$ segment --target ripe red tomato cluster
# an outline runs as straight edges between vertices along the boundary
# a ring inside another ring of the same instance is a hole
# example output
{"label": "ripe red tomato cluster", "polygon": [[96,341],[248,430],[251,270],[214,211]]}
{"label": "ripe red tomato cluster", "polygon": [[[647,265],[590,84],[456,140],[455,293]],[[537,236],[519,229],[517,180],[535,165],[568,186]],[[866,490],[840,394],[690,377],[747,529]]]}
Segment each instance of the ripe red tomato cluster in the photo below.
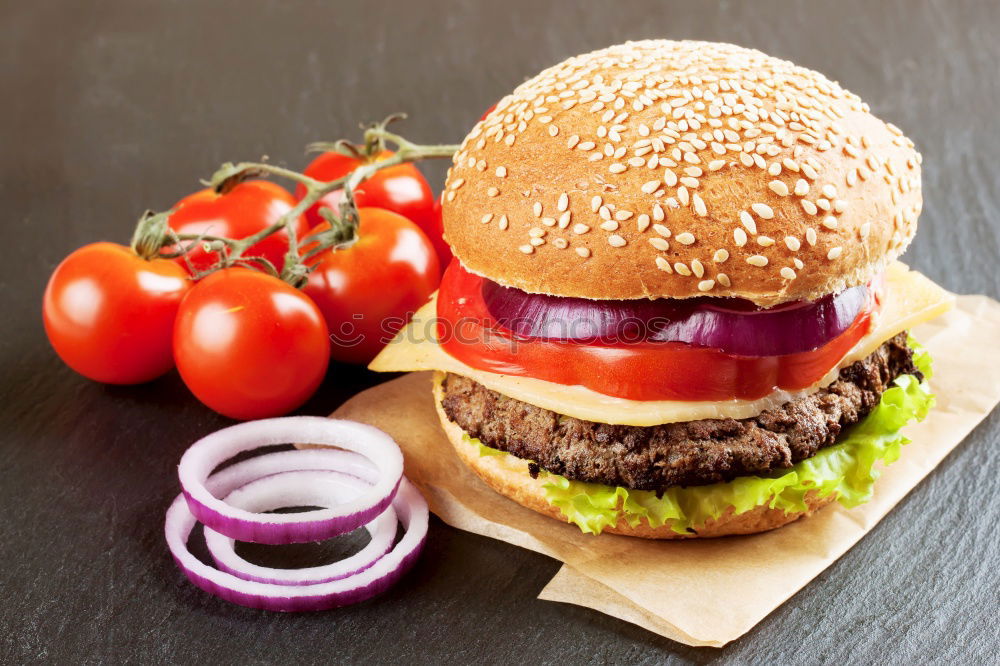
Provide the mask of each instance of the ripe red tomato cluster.
{"label": "ripe red tomato cluster", "polygon": [[[356,190],[360,220],[357,241],[346,247],[328,249],[308,259],[309,280],[300,291],[268,273],[241,266],[220,269],[197,281],[195,277],[218,262],[217,254],[196,246],[182,257],[144,259],[125,246],[101,241],[73,251],[54,271],[44,294],[43,317],[47,335],[56,352],[72,369],[91,379],[112,384],[136,384],[156,379],[176,365],[185,384],[204,404],[231,418],[248,419],[281,415],[297,408],[313,394],[323,380],[329,360],[366,364],[436,288],[450,252],[441,237],[440,209],[426,180],[411,163],[383,169]],[[280,185],[258,180],[239,183],[221,194],[209,188],[187,196],[176,205],[167,223],[175,233],[243,239],[273,224],[298,201]],[[316,180],[333,181],[359,166],[361,160],[325,152],[304,171]],[[289,248],[288,231],[280,230],[248,249],[244,257],[263,257],[280,272]],[[325,224],[316,205],[293,224],[298,239]],[[337,206],[340,191],[327,196],[322,205]]]}

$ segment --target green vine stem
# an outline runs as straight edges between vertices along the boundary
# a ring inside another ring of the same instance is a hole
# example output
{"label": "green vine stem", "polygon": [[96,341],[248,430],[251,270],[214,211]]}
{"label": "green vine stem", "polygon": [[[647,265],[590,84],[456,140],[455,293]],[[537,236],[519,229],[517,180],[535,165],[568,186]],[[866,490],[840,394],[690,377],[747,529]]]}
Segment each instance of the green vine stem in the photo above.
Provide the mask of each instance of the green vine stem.
{"label": "green vine stem", "polygon": [[[329,248],[349,245],[356,240],[359,218],[354,194],[357,187],[380,170],[428,158],[450,158],[460,149],[460,145],[424,145],[416,144],[397,134],[388,131],[385,126],[396,117],[390,117],[387,121],[374,125],[366,130],[364,135],[365,151],[370,155],[389,144],[394,146],[393,155],[381,160],[370,159],[347,175],[334,181],[323,182],[292,170],[267,163],[244,162],[223,164],[205,184],[221,192],[248,178],[270,175],[288,179],[304,186],[307,192],[300,201],[273,224],[248,237],[238,240],[216,237],[169,234],[160,236],[160,246],[164,246],[166,236],[173,242],[184,240],[223,245],[226,251],[221,266],[261,261],[256,257],[243,257],[244,253],[255,244],[282,229],[287,229],[289,247],[280,278],[297,287],[302,286],[310,270],[303,262]],[[310,235],[316,244],[300,257],[299,244],[294,225],[289,224],[329,193],[339,189],[344,189],[344,196],[337,212],[323,206],[319,212],[330,224],[331,230]],[[145,217],[138,227],[154,225]],[[321,145],[325,149],[329,144],[311,144],[310,149]],[[167,214],[162,214],[164,227]]]}

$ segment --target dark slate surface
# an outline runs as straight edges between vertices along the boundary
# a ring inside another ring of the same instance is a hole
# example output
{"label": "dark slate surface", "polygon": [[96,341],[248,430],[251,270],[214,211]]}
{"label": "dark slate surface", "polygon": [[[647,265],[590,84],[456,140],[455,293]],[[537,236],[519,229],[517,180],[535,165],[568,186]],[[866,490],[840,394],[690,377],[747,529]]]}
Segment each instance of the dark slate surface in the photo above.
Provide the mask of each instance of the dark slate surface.
{"label": "dark slate surface", "polygon": [[[414,573],[388,595],[359,607],[319,614],[286,616],[243,609],[215,600],[187,584],[168,557],[160,532],[163,512],[177,488],[173,468],[188,442],[227,423],[188,397],[176,374],[139,388],[110,388],[87,382],[63,367],[46,345],[38,310],[46,275],[68,251],[96,239],[127,241],[132,221],[143,208],[166,208],[224,160],[268,156],[301,167],[306,142],[351,134],[358,123],[404,109],[414,116],[404,129],[413,139],[457,141],[486,107],[524,78],[569,55],[632,38],[655,36],[726,40],[753,46],[825,72],[868,100],[876,112],[905,129],[924,153],[925,209],[909,261],[952,290],[1000,296],[998,206],[1000,14],[996,2],[810,2],[641,3],[497,2],[298,3],[278,2],[6,2],[0,10],[0,195],[4,236],[0,393],[0,662],[114,663],[419,662],[866,662],[991,661],[998,653],[1000,418],[996,412],[859,545],[744,638],[722,650],[688,648],[589,610],[534,599],[558,565],[544,557],[433,523],[427,551]],[[351,394],[380,380],[363,370],[336,367],[305,413],[326,414]]]}

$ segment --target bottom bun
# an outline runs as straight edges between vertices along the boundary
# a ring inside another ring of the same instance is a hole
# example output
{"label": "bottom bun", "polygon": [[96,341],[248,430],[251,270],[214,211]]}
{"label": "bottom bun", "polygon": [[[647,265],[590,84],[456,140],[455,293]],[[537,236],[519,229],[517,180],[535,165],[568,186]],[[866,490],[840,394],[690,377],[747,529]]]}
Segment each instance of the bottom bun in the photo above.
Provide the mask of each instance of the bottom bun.
{"label": "bottom bun", "polygon": [[[447,417],[441,405],[443,372],[435,372],[434,384],[435,405],[444,431],[460,459],[495,491],[530,509],[563,522],[569,522],[557,506],[550,505],[545,496],[543,478],[532,478],[528,472],[526,461],[511,455],[480,456],[477,448],[466,441],[464,431]],[[835,494],[817,498],[812,492],[805,496],[806,511],[789,513],[763,505],[734,516],[732,506],[721,516],[695,528],[695,534],[680,534],[671,530],[669,522],[659,527],[652,527],[647,523],[641,523],[633,527],[622,518],[616,525],[606,527],[604,531],[622,535],[652,539],[673,539],[702,538],[759,533],[780,527],[812,513],[835,500]]]}

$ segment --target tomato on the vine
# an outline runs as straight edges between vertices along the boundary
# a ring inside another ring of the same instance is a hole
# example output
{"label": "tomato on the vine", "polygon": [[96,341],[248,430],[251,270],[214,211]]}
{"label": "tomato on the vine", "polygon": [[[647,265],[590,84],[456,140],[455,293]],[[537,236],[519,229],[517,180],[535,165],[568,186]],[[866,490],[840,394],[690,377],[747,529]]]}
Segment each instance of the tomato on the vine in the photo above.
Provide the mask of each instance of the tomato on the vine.
{"label": "tomato on the vine", "polygon": [[300,406],[316,391],[323,379],[329,360],[330,340],[322,315],[313,302],[300,291],[269,274],[246,268],[235,267],[218,270],[196,284],[181,304],[173,334],[173,349],[179,373],[187,386],[200,401],[221,414],[238,419],[252,419],[282,415]]}
{"label": "tomato on the vine", "polygon": [[171,338],[178,307],[191,285],[186,271],[173,261],[162,259],[145,260],[127,247],[109,242],[99,242],[84,246],[70,254],[56,269],[49,280],[43,299],[43,319],[47,335],[56,352],[71,368],[90,379],[113,384],[135,384],[150,381],[167,372],[173,365]]}
{"label": "tomato on the vine", "polygon": [[[221,194],[212,188],[206,188],[181,199],[174,207],[168,221],[170,228],[178,234],[203,234],[236,240],[248,237],[275,223],[297,203],[295,198],[281,186],[266,180],[251,180],[236,184]],[[244,259],[263,255],[280,273],[288,248],[288,231],[282,229],[250,247],[244,254]],[[213,267],[219,258],[216,252],[206,253],[201,246],[190,249],[186,258],[180,257],[176,260],[186,267],[188,260],[198,272]],[[299,239],[308,229],[308,222],[301,216],[295,220],[295,230]]]}
{"label": "tomato on the vine", "polygon": [[[438,252],[447,251],[450,259],[450,252],[441,237],[442,231],[439,212],[435,212],[435,206],[439,205],[426,179],[414,164],[406,163],[380,170],[359,185],[355,190],[355,200],[357,207],[378,207],[397,213],[408,219],[424,231]],[[320,181],[327,182],[342,178],[369,160],[363,156],[354,157],[331,151],[319,155],[306,167],[304,174]],[[326,206],[336,212],[343,196],[342,190],[335,190],[322,198],[319,202],[308,209],[305,214],[310,226],[317,226],[324,221],[318,212],[320,207]],[[381,151],[370,160],[378,162],[394,155],[391,151]],[[296,187],[296,196],[300,199],[305,196],[306,189],[301,184]],[[439,261],[444,262],[444,255],[439,255]]]}
{"label": "tomato on the vine", "polygon": [[[438,285],[440,272],[438,260],[433,247],[421,229],[401,215],[379,208],[361,208],[357,242],[347,247],[325,250],[307,262],[313,269],[303,290],[322,311],[334,341],[331,354],[334,359],[351,363],[368,363],[428,298]],[[315,231],[327,228],[325,223]],[[309,250],[308,242],[303,249]]]}

